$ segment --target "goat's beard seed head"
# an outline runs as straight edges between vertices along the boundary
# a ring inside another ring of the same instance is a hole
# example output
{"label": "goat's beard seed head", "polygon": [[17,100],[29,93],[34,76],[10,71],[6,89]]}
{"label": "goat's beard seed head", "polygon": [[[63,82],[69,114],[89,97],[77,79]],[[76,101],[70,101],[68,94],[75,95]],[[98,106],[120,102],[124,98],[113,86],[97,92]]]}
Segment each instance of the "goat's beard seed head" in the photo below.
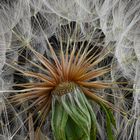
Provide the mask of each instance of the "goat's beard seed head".
{"label": "goat's beard seed head", "polygon": [[32,52],[36,59],[37,63],[22,56],[29,64],[37,68],[43,72],[34,72],[29,70],[23,69],[20,65],[14,64],[6,64],[9,66],[20,72],[23,76],[37,79],[32,82],[17,84],[16,83],[15,87],[20,87],[24,88],[18,93],[10,97],[11,103],[17,103],[18,105],[25,102],[29,102],[33,104],[31,104],[26,111],[30,111],[33,107],[37,108],[32,111],[33,116],[37,111],[42,122],[40,125],[40,128],[51,109],[52,101],[54,96],[62,96],[68,93],[72,93],[75,87],[79,87],[83,94],[95,102],[100,105],[100,103],[104,104],[110,108],[115,109],[112,103],[109,102],[100,95],[95,92],[99,89],[111,88],[113,83],[107,83],[103,81],[94,81],[99,77],[103,76],[109,72],[110,72],[110,65],[97,68],[97,65],[107,56],[109,52],[104,49],[101,51],[96,50],[88,45],[85,45],[84,41],[78,49],[76,41],[72,45],[70,40],[68,40],[67,45],[63,46],[63,41],[62,43],[60,39],[60,53],[57,55],[53,47],[47,39],[48,46],[51,54],[52,60],[49,59],[43,55],[38,52],[29,45],[27,48]]}
{"label": "goat's beard seed head", "polygon": [[[53,61],[50,60],[41,54],[39,53],[30,46],[28,46],[28,50],[29,48],[35,56],[37,60],[41,63],[41,65],[37,64],[36,63],[29,60],[27,60],[29,63],[43,71],[43,73],[34,72],[22,69],[22,68],[15,64],[10,64],[10,66],[24,75],[24,76],[33,78],[38,79],[39,82],[35,81],[27,83],[17,84],[16,83],[16,87],[24,87],[27,92],[20,93],[13,96],[12,100],[17,101],[35,101],[34,107],[35,105],[39,110],[43,112],[44,110],[42,109],[45,103],[45,102],[49,105],[45,107],[50,110],[50,106],[52,98],[52,95],[57,95],[61,96],[73,90],[75,86],[76,86],[80,87],[83,92],[86,96],[88,96],[93,99],[96,103],[102,102],[106,104],[110,105],[110,103],[102,98],[102,97],[96,95],[96,92],[93,92],[92,89],[98,89],[111,88],[111,84],[109,83],[105,83],[101,81],[93,81],[91,80],[101,76],[102,76],[107,73],[111,71],[110,70],[109,66],[105,66],[97,69],[94,66],[98,65],[108,54],[108,52],[102,52],[98,53],[94,52],[93,48],[89,48],[89,46],[84,46],[84,43],[82,44],[81,49],[77,50],[76,46],[76,42],[70,52],[70,46],[67,46],[64,50],[63,46],[61,46],[59,55],[57,56],[54,50],[48,40],[48,44],[52,57]],[[92,51],[93,55],[89,56],[89,55]]]}

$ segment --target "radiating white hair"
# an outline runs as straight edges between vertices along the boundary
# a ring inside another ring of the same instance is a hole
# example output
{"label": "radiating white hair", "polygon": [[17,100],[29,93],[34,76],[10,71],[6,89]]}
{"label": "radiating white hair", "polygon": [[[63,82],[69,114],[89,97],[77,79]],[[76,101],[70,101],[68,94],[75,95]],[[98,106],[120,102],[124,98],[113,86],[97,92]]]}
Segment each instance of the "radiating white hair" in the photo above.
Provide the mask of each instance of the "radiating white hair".
{"label": "radiating white hair", "polygon": [[[47,48],[46,39],[51,37],[54,35],[59,36],[60,32],[62,36],[63,33],[70,35],[71,33],[70,28],[65,28],[73,22],[78,24],[78,32],[77,41],[82,41],[91,39],[91,35],[94,42],[103,32],[104,36],[104,46],[111,50],[113,57],[113,62],[117,65],[112,71],[112,79],[117,80],[121,77],[121,75],[125,77],[134,82],[134,90],[132,108],[130,112],[131,116],[129,122],[127,119],[123,119],[118,115],[116,113],[117,127],[123,129],[119,130],[125,132],[120,134],[119,139],[122,140],[131,139],[132,136],[136,140],[140,140],[140,121],[138,116],[140,115],[140,98],[139,94],[140,80],[140,16],[140,1],[138,0],[79,0],[18,0],[12,1],[8,0],[4,0],[0,2],[0,73],[1,79],[0,86],[2,87],[2,82],[4,82],[7,87],[3,87],[7,90],[9,85],[13,83],[12,75],[15,73],[4,65],[9,60],[13,61],[17,61],[19,55],[26,47],[29,44],[41,53],[44,54],[50,52]],[[15,133],[10,134],[8,128],[4,128],[4,135],[0,135],[0,139],[4,140],[14,136]],[[127,111],[127,104],[129,104],[129,100],[122,103],[116,101],[116,105],[120,106],[124,105]],[[16,123],[22,125],[22,117],[24,116],[19,116],[14,124],[17,129]],[[123,96],[120,89],[120,91],[114,91],[114,95],[121,97]],[[5,105],[3,99],[1,99],[0,115],[1,117],[1,108],[5,109]],[[26,56],[30,55],[27,49]],[[62,31],[61,26],[65,27]],[[8,80],[5,78],[10,75]],[[13,108],[12,110],[15,114],[16,113]],[[17,139],[21,139],[19,135]],[[35,58],[31,56],[34,61]],[[133,134],[133,128],[134,130],[134,137]],[[26,67],[30,67],[28,64]],[[120,124],[122,121],[122,125]],[[23,130],[22,132],[27,130]]]}

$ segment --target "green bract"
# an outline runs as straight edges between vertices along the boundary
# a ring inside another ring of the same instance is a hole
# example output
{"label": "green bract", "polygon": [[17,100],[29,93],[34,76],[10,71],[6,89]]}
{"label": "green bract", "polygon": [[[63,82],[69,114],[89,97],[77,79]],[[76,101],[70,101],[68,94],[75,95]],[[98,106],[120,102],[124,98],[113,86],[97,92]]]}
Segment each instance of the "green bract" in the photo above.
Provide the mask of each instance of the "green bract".
{"label": "green bract", "polygon": [[[91,105],[89,101],[88,101],[86,97],[78,87],[75,87],[73,91],[73,92],[68,93],[63,95],[64,96],[56,96],[58,95],[53,96],[52,109],[52,121],[51,121],[53,133],[56,140],[96,140],[97,133],[98,127],[98,123],[95,115]],[[107,122],[107,135],[109,139],[110,140],[114,140],[114,138],[113,133],[111,128],[112,128],[111,124],[113,123],[115,126],[115,123],[113,115],[112,115],[110,110],[106,110],[108,109],[103,105],[101,105],[101,106],[106,114]]]}

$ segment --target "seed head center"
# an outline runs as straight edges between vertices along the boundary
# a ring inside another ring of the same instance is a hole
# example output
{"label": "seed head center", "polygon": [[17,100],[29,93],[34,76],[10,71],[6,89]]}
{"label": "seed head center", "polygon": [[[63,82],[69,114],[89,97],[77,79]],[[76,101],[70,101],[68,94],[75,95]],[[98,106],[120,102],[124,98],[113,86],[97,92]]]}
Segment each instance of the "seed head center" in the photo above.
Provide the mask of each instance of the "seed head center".
{"label": "seed head center", "polygon": [[63,82],[61,83],[57,86],[55,88],[52,92],[53,96],[54,95],[62,96],[63,95],[71,92],[75,90],[74,89],[76,86],[76,84],[72,82]]}

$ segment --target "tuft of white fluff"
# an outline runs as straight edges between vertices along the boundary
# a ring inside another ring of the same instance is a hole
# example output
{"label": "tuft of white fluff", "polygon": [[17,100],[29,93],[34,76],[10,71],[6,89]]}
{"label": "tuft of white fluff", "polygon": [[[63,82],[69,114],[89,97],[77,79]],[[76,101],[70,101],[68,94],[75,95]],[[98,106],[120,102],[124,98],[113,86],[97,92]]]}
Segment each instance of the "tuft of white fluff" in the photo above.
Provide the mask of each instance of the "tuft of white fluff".
{"label": "tuft of white fluff", "polygon": [[47,0],[43,0],[44,5],[49,8],[52,12],[63,18],[68,19],[66,20],[72,21],[87,22],[95,20],[97,18],[98,18],[95,8],[95,1],[91,0],[76,0],[72,1],[64,0],[53,0],[55,1]]}
{"label": "tuft of white fluff", "polygon": [[6,55],[5,57],[6,53],[6,47],[7,43],[6,45],[5,35],[4,37],[2,26],[0,24],[0,75],[2,73],[2,69],[4,65],[5,61],[6,57],[5,59]]}
{"label": "tuft of white fluff", "polygon": [[133,105],[134,113],[133,117],[135,121],[134,132],[134,138],[135,140],[139,140],[140,138],[140,132],[139,134],[140,130],[140,117],[139,119],[140,113],[140,64],[137,64],[136,75],[135,80],[136,84],[134,86],[135,90],[134,97],[133,95],[134,99]]}
{"label": "tuft of white fluff", "polygon": [[[114,22],[112,30],[113,31],[114,39],[116,42],[116,50],[115,55],[124,74],[132,80],[133,80],[135,84],[133,88],[134,89],[133,96],[134,102],[133,100],[132,110],[130,113],[131,115],[128,126],[128,130],[129,134],[126,135],[127,139],[131,139],[132,136],[135,140],[140,140],[140,138],[139,131],[140,133],[140,122],[139,118],[140,112],[139,113],[140,108],[139,95],[140,90],[139,86],[140,82],[140,70],[139,66],[140,62],[139,56],[139,52],[140,44],[139,39],[140,17],[140,10],[139,12],[140,7],[140,3],[138,0],[130,1],[124,1],[120,0],[115,6],[113,9],[113,22]],[[132,129],[133,131],[134,129],[134,135],[133,133]]]}
{"label": "tuft of white fluff", "polygon": [[4,33],[10,30],[18,23],[20,19],[23,15],[24,6],[23,8],[23,6],[26,1],[18,0],[13,1],[9,0],[5,0],[7,1],[0,1],[0,18],[1,22],[0,23],[3,29],[3,31]]}

